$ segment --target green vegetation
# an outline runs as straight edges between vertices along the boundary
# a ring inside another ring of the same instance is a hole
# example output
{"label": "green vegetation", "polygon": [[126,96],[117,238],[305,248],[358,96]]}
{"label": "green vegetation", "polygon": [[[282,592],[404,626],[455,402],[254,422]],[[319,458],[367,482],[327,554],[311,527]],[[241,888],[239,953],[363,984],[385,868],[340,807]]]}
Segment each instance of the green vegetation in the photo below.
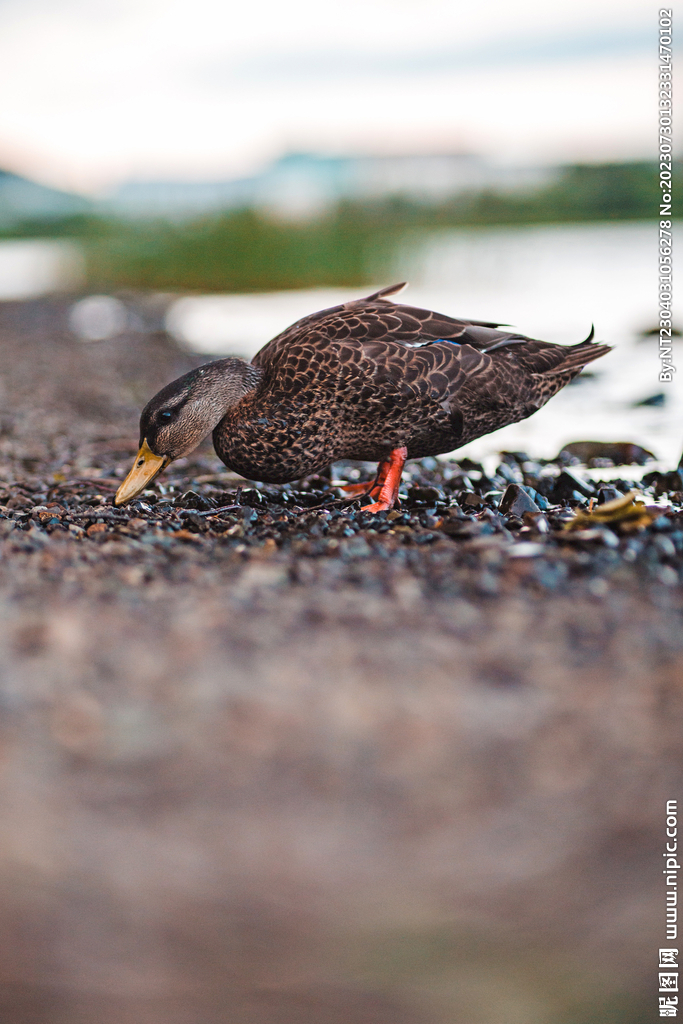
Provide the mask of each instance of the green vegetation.
{"label": "green vegetation", "polygon": [[[160,290],[235,291],[267,290],[328,285],[361,285],[381,274],[407,233],[462,227],[639,219],[658,219],[660,197],[656,164],[642,163],[567,166],[553,183],[533,191],[504,193],[485,191],[462,194],[436,206],[398,197],[370,203],[344,203],[318,220],[294,223],[278,220],[251,209],[229,211],[219,215],[182,222],[115,220],[80,214],[58,222],[25,224],[5,233],[5,237],[77,237],[85,244],[90,286],[104,289],[132,287]],[[673,183],[674,216],[683,216],[683,168],[678,164]]]}
{"label": "green vegetation", "polygon": [[[158,222],[151,224],[129,223],[118,226],[118,231],[100,238],[89,246],[89,277],[103,287],[140,287],[161,290],[237,291],[273,290],[331,284],[360,284],[366,280],[369,254],[372,247],[372,233],[357,211],[342,209],[330,216],[312,223],[296,224],[273,220],[252,210],[241,210],[209,218],[177,224]],[[380,242],[386,245],[390,232],[385,232]]]}

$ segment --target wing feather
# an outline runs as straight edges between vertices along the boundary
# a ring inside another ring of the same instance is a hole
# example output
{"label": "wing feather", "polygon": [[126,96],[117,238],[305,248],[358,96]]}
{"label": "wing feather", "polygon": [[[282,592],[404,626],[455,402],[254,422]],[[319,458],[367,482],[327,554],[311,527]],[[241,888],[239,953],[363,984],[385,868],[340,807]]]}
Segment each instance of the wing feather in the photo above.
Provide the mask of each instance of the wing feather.
{"label": "wing feather", "polygon": [[421,308],[397,304],[390,299],[404,286],[396,285],[379,291],[370,296],[314,313],[289,327],[260,350],[252,361],[278,379],[281,387],[292,394],[311,384],[344,403],[375,402],[404,407],[416,429],[419,421],[435,423],[449,417],[453,431],[467,440],[529,415],[581,371],[584,365],[610,351],[608,347],[592,343],[592,333],[586,341],[574,346],[556,345],[499,329],[501,325],[485,322],[459,320]]}
{"label": "wing feather", "polygon": [[507,339],[520,338],[495,329],[500,325],[489,322],[461,320],[421,308],[397,304],[389,300],[389,296],[402,289],[405,285],[395,285],[377,292],[370,296],[316,312],[296,322],[267,343],[256,355],[252,361],[255,365],[264,366],[279,359],[289,347],[303,341],[321,348],[335,342],[352,340],[363,345],[366,341],[390,340],[411,347],[446,341],[459,344],[467,344],[484,350],[487,346],[507,344]]}

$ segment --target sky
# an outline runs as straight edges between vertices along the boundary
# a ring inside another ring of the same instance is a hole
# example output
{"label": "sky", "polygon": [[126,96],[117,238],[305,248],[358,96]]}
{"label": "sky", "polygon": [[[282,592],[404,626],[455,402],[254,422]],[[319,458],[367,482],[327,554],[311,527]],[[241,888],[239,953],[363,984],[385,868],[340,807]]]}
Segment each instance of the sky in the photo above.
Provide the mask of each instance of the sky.
{"label": "sky", "polygon": [[457,0],[231,0],[0,0],[0,167],[58,187],[99,195],[128,179],[218,180],[248,174],[285,152],[358,153],[472,152],[497,162],[524,165],[653,157],[657,149],[657,5],[643,0],[489,0],[485,5]]}

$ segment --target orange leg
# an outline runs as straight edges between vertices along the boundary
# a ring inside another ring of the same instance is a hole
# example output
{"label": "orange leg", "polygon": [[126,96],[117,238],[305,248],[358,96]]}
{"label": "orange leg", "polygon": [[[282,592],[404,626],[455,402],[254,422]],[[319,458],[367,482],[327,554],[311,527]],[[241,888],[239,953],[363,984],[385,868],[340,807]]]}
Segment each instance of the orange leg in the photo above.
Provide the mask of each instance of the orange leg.
{"label": "orange leg", "polygon": [[364,495],[370,493],[376,484],[369,481],[362,483],[355,483],[341,484],[337,485],[339,490],[343,491],[346,496],[355,496]]}
{"label": "orange leg", "polygon": [[344,491],[348,495],[363,495],[367,494],[372,497],[378,498],[382,487],[390,470],[391,463],[388,461],[379,462],[377,475],[373,484],[370,485],[369,482],[354,484],[348,484],[342,485],[339,489]]}
{"label": "orange leg", "polygon": [[[389,461],[381,464],[378,479],[370,494],[378,499],[372,504],[364,507],[361,511],[370,512],[377,512],[391,509],[397,500],[402,471],[407,457],[407,447],[392,449]],[[379,489],[377,494],[374,492]]]}

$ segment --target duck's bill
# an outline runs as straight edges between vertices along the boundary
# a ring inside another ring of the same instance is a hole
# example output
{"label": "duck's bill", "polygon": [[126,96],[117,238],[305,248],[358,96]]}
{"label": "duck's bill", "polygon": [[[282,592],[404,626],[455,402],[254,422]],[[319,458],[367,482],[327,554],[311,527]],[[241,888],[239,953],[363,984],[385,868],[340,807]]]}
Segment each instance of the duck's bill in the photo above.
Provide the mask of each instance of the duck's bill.
{"label": "duck's bill", "polygon": [[118,506],[123,504],[140,494],[163,469],[170,463],[171,459],[167,456],[159,456],[152,452],[145,439],[135,459],[134,465],[116,492],[114,504]]}

